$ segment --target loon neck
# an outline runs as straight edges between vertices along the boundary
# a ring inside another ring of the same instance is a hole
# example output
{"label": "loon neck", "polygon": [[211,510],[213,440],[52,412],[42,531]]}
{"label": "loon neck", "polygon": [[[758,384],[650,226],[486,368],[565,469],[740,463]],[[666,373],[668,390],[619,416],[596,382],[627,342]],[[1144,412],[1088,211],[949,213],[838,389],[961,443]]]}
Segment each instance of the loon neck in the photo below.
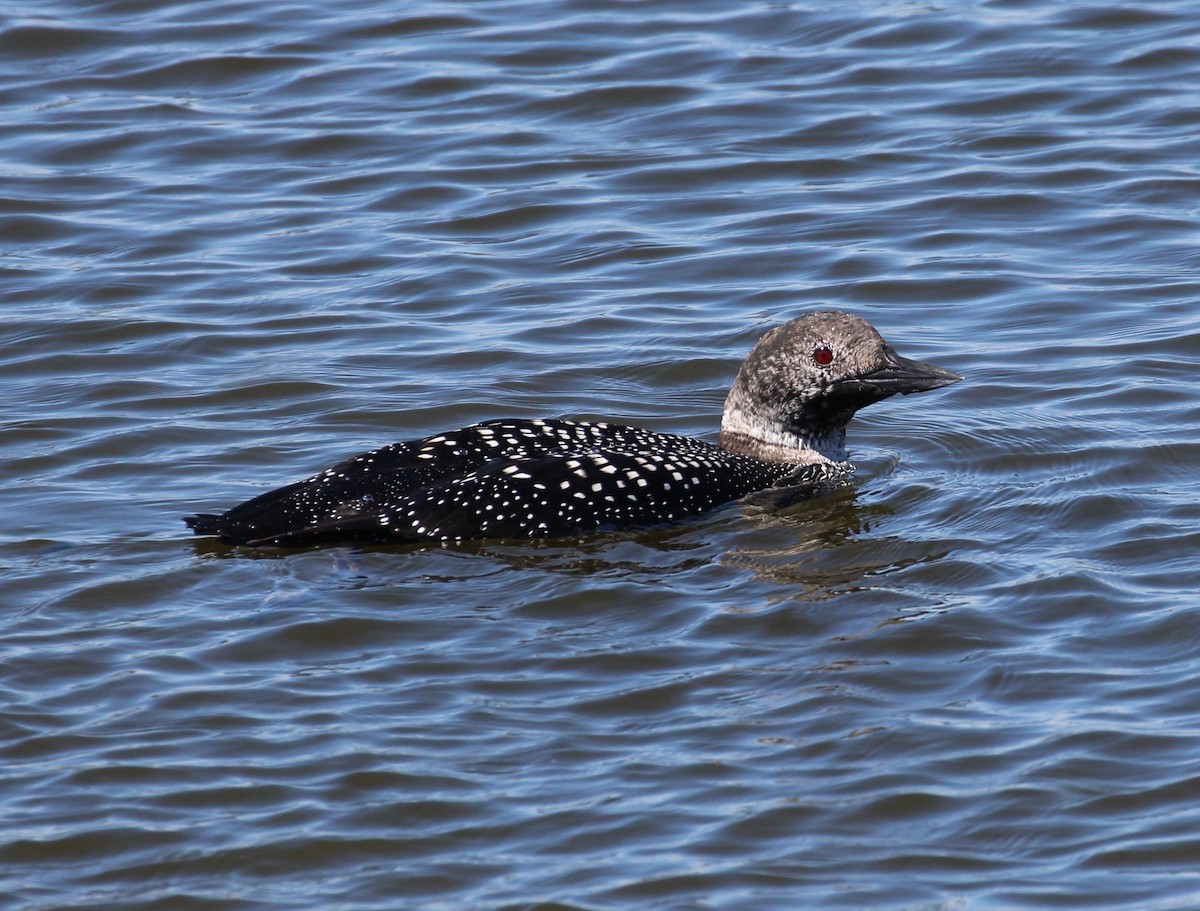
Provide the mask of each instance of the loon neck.
{"label": "loon neck", "polygon": [[795,432],[782,426],[776,421],[768,421],[736,408],[727,408],[722,420],[719,445],[724,450],[766,461],[801,465],[844,461],[848,458],[845,449],[845,426],[838,426],[823,434],[813,435]]}

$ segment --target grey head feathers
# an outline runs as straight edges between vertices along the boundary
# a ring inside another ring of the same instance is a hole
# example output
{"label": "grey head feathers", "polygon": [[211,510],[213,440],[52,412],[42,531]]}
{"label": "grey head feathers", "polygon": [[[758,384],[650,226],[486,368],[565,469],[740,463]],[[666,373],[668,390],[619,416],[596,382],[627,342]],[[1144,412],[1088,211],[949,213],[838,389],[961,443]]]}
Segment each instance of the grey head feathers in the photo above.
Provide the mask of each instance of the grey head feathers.
{"label": "grey head feathers", "polygon": [[871,324],[859,317],[839,311],[816,311],[772,329],[759,340],[743,363],[726,400],[720,438],[722,448],[766,460],[806,464],[821,461],[845,461],[845,427],[858,409],[891,396],[927,390],[957,382],[963,377],[942,368],[900,357]]}

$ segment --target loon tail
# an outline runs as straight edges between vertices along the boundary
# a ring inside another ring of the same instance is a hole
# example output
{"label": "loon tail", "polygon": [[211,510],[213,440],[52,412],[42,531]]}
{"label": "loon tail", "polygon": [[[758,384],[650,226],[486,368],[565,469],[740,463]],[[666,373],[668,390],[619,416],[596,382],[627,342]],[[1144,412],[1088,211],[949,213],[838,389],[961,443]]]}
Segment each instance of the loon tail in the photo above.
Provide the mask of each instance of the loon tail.
{"label": "loon tail", "polygon": [[220,516],[213,514],[199,514],[182,517],[189,528],[193,529],[197,535],[215,535],[220,533]]}
{"label": "loon tail", "polygon": [[[328,503],[311,493],[311,482],[305,481],[267,492],[221,514],[202,513],[183,517],[183,521],[198,535],[216,536],[227,544],[258,546],[268,544],[283,546],[300,546],[336,539],[355,537],[374,540],[403,541],[407,536],[388,531],[380,522],[378,510],[366,509],[353,499],[359,489],[354,485],[348,492],[343,485],[334,485],[332,492],[317,487],[318,494],[329,493]],[[329,515],[314,515],[314,509],[327,511]]]}

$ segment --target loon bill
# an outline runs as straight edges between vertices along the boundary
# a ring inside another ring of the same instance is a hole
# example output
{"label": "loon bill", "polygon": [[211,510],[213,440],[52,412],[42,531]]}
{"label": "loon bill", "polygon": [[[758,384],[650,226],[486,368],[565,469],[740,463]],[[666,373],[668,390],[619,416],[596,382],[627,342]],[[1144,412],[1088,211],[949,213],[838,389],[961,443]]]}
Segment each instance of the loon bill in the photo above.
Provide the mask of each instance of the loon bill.
{"label": "loon bill", "polygon": [[296,546],[347,540],[389,542],[548,537],[655,524],[695,515],[752,493],[774,487],[811,486],[815,491],[845,482],[851,470],[845,450],[846,425],[858,409],[892,396],[935,389],[961,381],[960,375],[936,366],[900,357],[866,320],[840,311],[816,311],[767,331],[745,359],[726,399],[718,443],[606,423],[563,420],[496,420],[417,440],[398,443],[350,458],[308,479],[262,494],[221,514],[201,514],[184,518],[193,531],[235,544]]}

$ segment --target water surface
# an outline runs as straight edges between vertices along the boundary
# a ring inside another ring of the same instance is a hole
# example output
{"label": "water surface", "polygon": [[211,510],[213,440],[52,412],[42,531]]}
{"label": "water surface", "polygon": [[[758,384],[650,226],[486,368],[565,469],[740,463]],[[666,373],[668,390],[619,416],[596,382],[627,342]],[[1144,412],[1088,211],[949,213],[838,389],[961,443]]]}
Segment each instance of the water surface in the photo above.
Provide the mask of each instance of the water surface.
{"label": "water surface", "polygon": [[[1200,750],[1197,461],[1200,454],[1200,170],[1200,3],[678,3],[277,3],[48,0],[0,12],[0,368],[3,378],[0,586],[0,893],[13,908],[325,909],[1200,908]],[[676,527],[537,544],[244,551],[187,536],[180,515],[223,508],[369,447],[496,417],[587,416],[711,438],[738,362],[766,327],[824,305],[863,314],[904,353],[965,373],[962,385],[870,408],[850,426],[855,488],[774,517],[736,506]]]}

